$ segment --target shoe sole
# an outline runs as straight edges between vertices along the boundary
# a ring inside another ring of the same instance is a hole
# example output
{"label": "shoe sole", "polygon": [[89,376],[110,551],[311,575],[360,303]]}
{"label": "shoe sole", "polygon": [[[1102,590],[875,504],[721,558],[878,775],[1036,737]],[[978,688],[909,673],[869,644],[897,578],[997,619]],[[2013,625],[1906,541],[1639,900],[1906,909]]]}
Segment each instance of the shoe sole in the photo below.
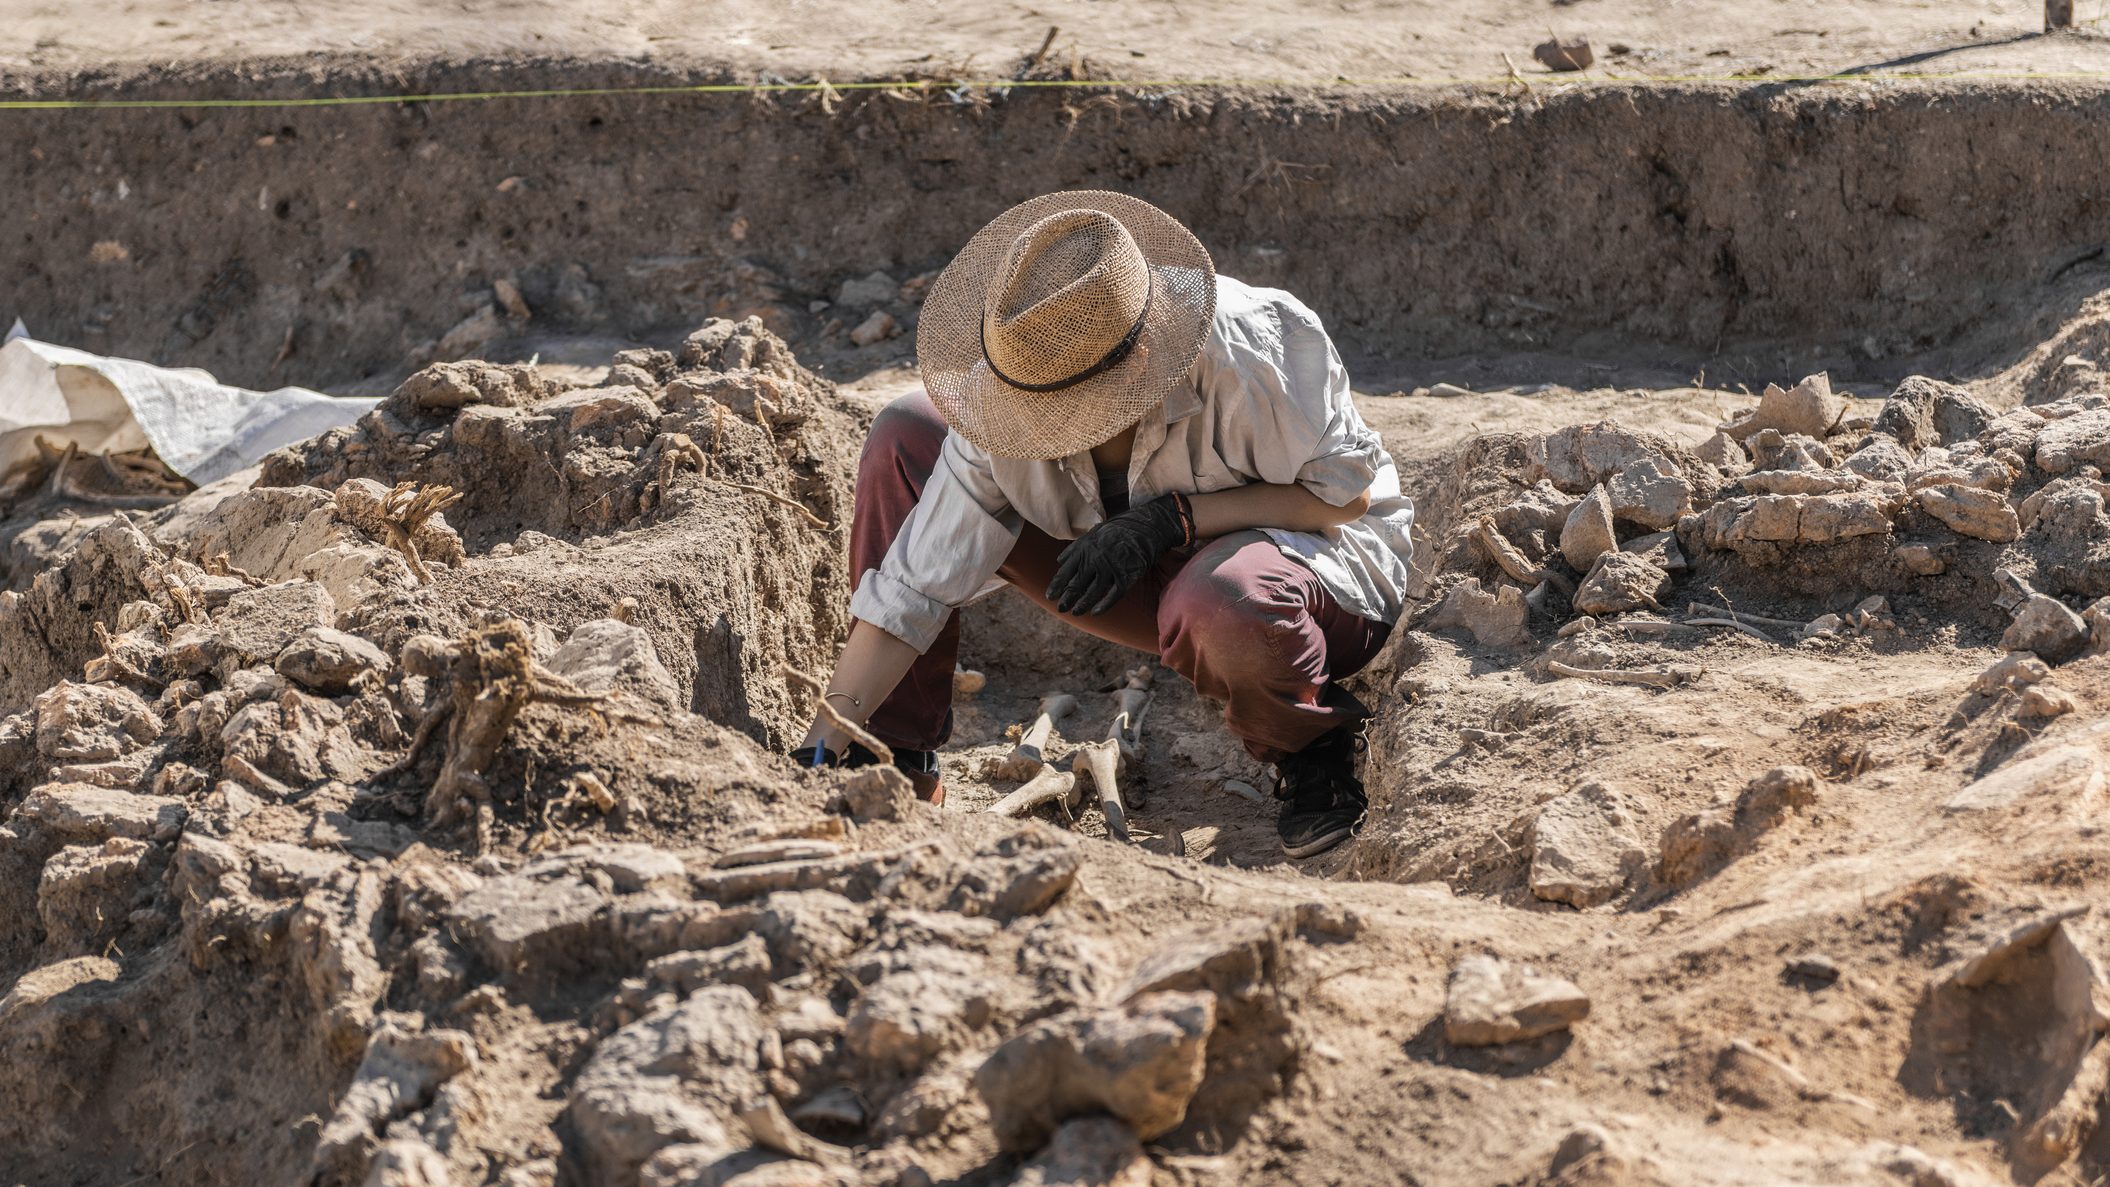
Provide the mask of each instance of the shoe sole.
{"label": "shoe sole", "polygon": [[1354,834],[1356,824],[1350,823],[1325,833],[1300,845],[1292,846],[1286,841],[1282,843],[1283,852],[1291,858],[1300,859],[1320,854],[1337,846]]}

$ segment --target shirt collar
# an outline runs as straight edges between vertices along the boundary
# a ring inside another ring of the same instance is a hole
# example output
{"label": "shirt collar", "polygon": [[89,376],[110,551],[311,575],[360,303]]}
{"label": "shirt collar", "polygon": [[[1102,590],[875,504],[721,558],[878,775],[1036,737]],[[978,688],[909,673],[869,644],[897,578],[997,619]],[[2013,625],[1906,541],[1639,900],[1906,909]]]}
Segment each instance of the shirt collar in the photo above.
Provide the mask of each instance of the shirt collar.
{"label": "shirt collar", "polygon": [[1163,422],[1168,425],[1182,420],[1199,412],[1202,408],[1202,401],[1198,386],[1189,379],[1178,384],[1166,397],[1163,403]]}

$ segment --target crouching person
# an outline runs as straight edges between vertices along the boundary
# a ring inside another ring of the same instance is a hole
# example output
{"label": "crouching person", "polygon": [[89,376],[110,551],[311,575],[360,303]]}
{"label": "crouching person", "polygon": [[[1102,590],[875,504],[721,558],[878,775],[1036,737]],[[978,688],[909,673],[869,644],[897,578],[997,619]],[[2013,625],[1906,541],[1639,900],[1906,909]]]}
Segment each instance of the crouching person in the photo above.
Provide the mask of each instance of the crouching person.
{"label": "crouching person", "polygon": [[[959,608],[992,580],[1006,581],[1067,624],[1155,656],[1224,708],[1225,723],[1256,759],[1275,766],[1282,848],[1293,858],[1322,853],[1353,834],[1367,804],[1355,761],[1366,709],[1338,684],[1376,654],[1403,608],[1413,511],[1388,454],[1353,406],[1345,367],[1315,315],[1292,296],[1218,276],[1204,247],[1166,212],[1120,193],[1054,193],[1013,207],[977,234],[934,284],[923,308],[917,343],[925,392],[900,398],[878,415],[860,464],[850,547],[853,629],[825,694],[831,707],[887,743],[924,798],[943,801],[935,752],[949,739]],[[818,719],[794,756],[806,764],[867,764],[873,757]]]}

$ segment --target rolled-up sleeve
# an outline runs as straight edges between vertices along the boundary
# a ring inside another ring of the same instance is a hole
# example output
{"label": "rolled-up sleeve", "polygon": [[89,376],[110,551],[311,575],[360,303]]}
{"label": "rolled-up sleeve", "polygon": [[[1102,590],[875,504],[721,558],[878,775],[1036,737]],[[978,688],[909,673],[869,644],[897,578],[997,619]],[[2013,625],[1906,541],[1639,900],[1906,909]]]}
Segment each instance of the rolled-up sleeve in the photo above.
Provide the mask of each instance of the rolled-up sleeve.
{"label": "rolled-up sleeve", "polygon": [[853,617],[879,627],[922,652],[928,651],[955,608],[970,599],[995,573],[1016,542],[1024,522],[995,483],[986,460],[956,434],[950,433],[919,500],[900,530],[880,568],[863,573],[850,607]]}
{"label": "rolled-up sleeve", "polygon": [[[1213,342],[1198,376],[1205,384],[1234,384],[1244,389],[1244,406],[1251,409],[1248,440],[1241,443],[1245,466],[1263,482],[1301,485],[1332,506],[1344,506],[1370,489],[1386,459],[1380,438],[1364,424],[1353,403],[1348,372],[1316,315],[1283,293],[1261,306],[1265,313]],[[1219,406],[1231,406],[1231,400],[1219,398]]]}

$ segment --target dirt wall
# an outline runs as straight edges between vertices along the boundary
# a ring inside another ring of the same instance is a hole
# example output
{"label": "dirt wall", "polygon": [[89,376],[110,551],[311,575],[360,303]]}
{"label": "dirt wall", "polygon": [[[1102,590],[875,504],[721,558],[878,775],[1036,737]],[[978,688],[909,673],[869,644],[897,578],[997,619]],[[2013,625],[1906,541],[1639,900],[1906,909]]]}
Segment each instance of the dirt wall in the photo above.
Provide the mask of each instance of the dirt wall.
{"label": "dirt wall", "polygon": [[[540,327],[631,332],[684,329],[740,303],[775,303],[794,324],[844,279],[882,268],[901,278],[935,266],[1002,205],[1055,187],[1118,187],[1160,203],[1187,219],[1230,274],[1296,289],[1321,311],[1353,354],[1399,360],[1501,348],[1610,358],[1639,347],[1666,363],[1740,357],[1754,368],[1819,358],[1840,377],[1884,378],[1905,369],[1983,370],[2070,286],[2101,288],[2110,169],[2110,91],[2100,87],[1874,84],[1547,88],[1507,95],[1465,91],[1117,95],[1017,90],[974,104],[933,92],[787,96],[667,95],[318,108],[10,112],[0,123],[0,151],[20,172],[1,261],[17,313],[41,336],[102,351],[201,365],[242,383],[383,384],[490,300],[495,278],[516,280]],[[145,95],[379,94],[686,82],[632,66],[474,63],[377,70],[317,63],[256,72],[11,79],[14,93]]]}

